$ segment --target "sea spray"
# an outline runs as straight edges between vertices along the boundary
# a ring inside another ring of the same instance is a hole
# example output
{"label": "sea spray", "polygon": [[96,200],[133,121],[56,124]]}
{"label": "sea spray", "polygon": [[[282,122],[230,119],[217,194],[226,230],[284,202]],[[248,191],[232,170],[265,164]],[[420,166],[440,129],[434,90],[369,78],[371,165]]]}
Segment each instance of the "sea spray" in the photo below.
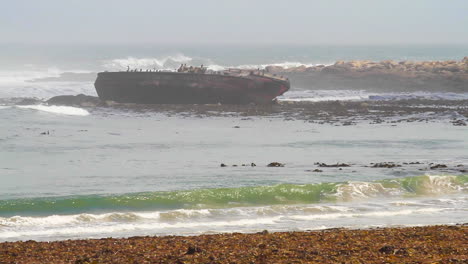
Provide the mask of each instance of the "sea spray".
{"label": "sea spray", "polygon": [[155,68],[159,70],[174,70],[174,66],[176,69],[180,64],[185,63],[185,64],[190,63],[193,59],[189,57],[182,54],[171,55],[158,57],[153,57],[139,58],[133,57],[121,58],[105,61],[103,66],[108,69],[113,70],[121,70],[129,68],[133,70],[134,69],[151,69]]}

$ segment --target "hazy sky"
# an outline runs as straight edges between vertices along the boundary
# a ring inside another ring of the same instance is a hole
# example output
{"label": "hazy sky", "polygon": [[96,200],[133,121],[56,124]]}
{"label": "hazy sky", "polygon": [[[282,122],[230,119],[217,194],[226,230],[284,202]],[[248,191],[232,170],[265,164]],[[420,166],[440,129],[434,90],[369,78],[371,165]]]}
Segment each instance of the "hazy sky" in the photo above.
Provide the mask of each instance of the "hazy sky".
{"label": "hazy sky", "polygon": [[338,44],[432,43],[449,43],[468,44],[468,0],[310,0],[189,0],[124,0],[1,0],[0,19],[0,43],[32,42],[47,43],[159,43],[167,44],[178,43],[257,43]]}

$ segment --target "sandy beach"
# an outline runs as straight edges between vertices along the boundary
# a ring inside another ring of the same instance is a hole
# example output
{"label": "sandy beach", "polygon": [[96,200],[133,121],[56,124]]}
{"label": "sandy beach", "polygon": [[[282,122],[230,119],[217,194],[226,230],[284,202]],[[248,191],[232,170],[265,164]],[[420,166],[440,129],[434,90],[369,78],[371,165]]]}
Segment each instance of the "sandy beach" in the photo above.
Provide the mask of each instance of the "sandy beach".
{"label": "sandy beach", "polygon": [[270,233],[266,231],[253,234],[243,234],[239,233],[204,235],[186,237],[182,236],[114,238],[44,242],[27,241],[23,242],[5,242],[0,244],[0,263],[144,263],[468,263],[468,225],[455,225],[453,226],[435,226],[354,230],[340,229],[306,232],[284,232]]}

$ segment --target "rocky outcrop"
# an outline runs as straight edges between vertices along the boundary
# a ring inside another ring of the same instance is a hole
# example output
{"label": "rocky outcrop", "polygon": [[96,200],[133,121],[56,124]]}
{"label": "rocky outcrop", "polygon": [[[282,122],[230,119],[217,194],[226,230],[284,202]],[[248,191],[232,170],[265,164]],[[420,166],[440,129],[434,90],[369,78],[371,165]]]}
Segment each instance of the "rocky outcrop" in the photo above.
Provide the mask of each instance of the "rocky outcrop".
{"label": "rocky outcrop", "polygon": [[468,92],[468,57],[464,57],[462,61],[421,61],[419,62],[407,61],[398,62],[389,60],[379,62],[365,61],[338,61],[332,65],[321,65],[309,67],[303,66],[289,68],[285,68],[278,66],[267,66],[266,70],[271,73],[284,75],[290,78],[292,85],[299,88],[326,89],[365,89],[374,90],[397,91],[413,90]]}
{"label": "rocky outcrop", "polygon": [[98,97],[90,96],[82,94],[77,94],[79,95],[65,95],[57,96],[50,98],[47,102],[48,104],[55,105],[75,106],[86,107],[94,107],[99,106],[104,104]]}

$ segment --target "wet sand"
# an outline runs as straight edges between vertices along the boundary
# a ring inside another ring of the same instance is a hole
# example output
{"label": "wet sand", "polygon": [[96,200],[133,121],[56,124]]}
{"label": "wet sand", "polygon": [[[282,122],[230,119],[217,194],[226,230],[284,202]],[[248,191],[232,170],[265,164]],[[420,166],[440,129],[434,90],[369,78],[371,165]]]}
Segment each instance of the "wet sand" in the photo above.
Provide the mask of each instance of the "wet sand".
{"label": "wet sand", "polygon": [[193,236],[187,237],[178,236],[156,237],[135,237],[119,239],[108,238],[104,239],[74,240],[47,242],[37,242],[33,241],[0,243],[0,263],[194,263],[468,263],[468,224],[451,226],[436,226],[358,230],[336,229],[306,232],[288,232],[244,234],[237,233]]}

